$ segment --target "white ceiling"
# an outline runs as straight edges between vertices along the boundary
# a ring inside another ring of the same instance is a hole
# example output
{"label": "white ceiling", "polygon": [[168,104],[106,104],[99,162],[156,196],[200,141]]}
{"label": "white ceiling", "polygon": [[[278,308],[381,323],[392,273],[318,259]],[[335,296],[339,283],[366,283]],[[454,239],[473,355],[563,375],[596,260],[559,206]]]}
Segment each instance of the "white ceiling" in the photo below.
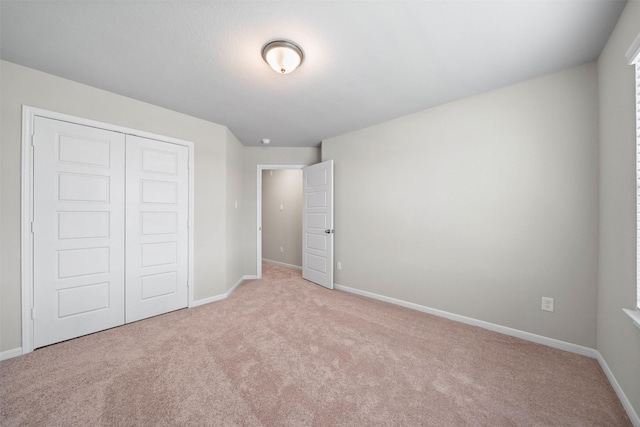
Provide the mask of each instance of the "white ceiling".
{"label": "white ceiling", "polygon": [[[260,145],[261,138],[270,138],[273,146],[317,146],[321,140],[431,107],[588,62],[598,58],[626,2],[614,0],[541,0],[381,2],[345,1],[253,1],[1,1],[0,58],[227,126],[245,146]],[[301,67],[289,75],[278,75],[263,62],[260,49],[266,42],[279,38],[291,39],[302,47],[306,57]]]}

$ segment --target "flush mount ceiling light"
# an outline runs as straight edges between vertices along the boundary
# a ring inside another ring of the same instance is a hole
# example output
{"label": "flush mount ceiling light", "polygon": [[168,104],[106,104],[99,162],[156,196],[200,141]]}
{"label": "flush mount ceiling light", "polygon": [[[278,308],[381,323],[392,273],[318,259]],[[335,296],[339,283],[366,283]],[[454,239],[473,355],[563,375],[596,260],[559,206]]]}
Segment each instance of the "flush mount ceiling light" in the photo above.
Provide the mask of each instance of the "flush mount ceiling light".
{"label": "flush mount ceiling light", "polygon": [[269,66],[277,72],[281,74],[287,74],[293,71],[302,63],[304,56],[302,49],[293,42],[282,40],[276,40],[266,44],[262,49],[262,57]]}
{"label": "flush mount ceiling light", "polygon": [[261,140],[262,144],[270,144],[271,140],[267,138],[265,138]]}

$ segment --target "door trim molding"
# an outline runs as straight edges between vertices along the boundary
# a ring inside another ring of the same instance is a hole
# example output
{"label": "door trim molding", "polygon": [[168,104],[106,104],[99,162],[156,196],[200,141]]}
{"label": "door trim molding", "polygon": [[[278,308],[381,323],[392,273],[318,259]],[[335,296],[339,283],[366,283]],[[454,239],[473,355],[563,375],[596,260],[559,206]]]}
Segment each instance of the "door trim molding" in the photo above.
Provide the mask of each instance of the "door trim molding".
{"label": "door trim molding", "polygon": [[189,241],[188,248],[188,307],[194,306],[194,148],[193,142],[93,120],[23,105],[22,110],[22,138],[21,191],[21,263],[22,347],[22,355],[33,351],[34,347],[33,312],[33,237],[32,233],[33,209],[33,151],[32,140],[34,129],[35,117],[41,117],[74,123],[129,135],[133,135],[189,147],[188,170],[189,191],[188,222],[189,226],[188,237]]}
{"label": "door trim molding", "polygon": [[261,229],[262,225],[262,170],[273,170],[302,169],[309,165],[283,165],[257,164],[257,224],[256,228],[257,244],[256,267],[256,278],[262,278],[262,233]]}

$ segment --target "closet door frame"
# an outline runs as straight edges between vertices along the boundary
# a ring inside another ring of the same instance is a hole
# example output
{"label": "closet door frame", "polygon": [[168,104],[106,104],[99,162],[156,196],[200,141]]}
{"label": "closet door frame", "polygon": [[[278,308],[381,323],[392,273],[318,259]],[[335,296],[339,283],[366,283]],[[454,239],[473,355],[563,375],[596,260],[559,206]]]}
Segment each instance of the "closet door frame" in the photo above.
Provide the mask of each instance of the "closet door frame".
{"label": "closet door frame", "polygon": [[22,323],[22,355],[34,350],[34,320],[33,303],[34,295],[33,254],[34,250],[33,241],[34,187],[33,164],[33,138],[35,118],[40,117],[63,121],[121,133],[127,135],[133,135],[188,147],[189,151],[188,170],[188,200],[188,275],[187,279],[188,293],[188,307],[194,306],[194,177],[194,146],[192,142],[120,126],[23,105],[22,110],[22,153],[21,176],[21,277]]}

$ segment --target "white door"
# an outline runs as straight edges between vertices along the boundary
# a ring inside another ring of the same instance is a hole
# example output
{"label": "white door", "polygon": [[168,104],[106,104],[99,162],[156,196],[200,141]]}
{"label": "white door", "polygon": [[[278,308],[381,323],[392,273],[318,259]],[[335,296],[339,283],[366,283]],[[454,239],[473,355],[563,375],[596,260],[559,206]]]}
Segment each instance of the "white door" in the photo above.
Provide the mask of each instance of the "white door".
{"label": "white door", "polygon": [[118,133],[60,121],[35,117],[33,138],[34,198],[33,236],[34,348],[124,324],[124,182],[125,172],[124,135]]}
{"label": "white door", "polygon": [[126,321],[131,322],[188,306],[188,216],[189,178],[188,174],[189,148],[184,146],[128,135],[126,139],[127,160],[126,221]]}
{"label": "white door", "polygon": [[304,203],[303,208],[303,278],[333,290],[333,238],[334,234],[333,225],[333,159],[303,168]]}

